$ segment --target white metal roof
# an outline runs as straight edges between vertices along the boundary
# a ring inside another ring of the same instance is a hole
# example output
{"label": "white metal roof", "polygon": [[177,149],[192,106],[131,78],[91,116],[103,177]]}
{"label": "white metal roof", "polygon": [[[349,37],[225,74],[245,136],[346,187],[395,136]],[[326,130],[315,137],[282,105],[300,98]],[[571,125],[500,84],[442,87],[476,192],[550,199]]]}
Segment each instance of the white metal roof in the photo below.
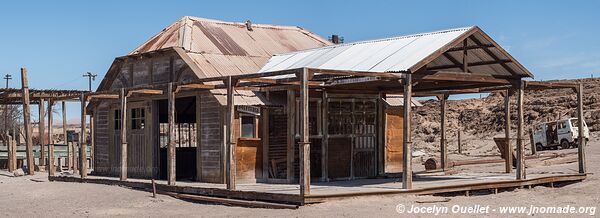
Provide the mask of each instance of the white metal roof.
{"label": "white metal roof", "polygon": [[[529,72],[486,34],[476,26],[467,27],[381,39],[341,44],[306,50],[275,55],[261,69],[258,73],[307,68],[329,70],[375,72],[393,72],[414,71],[424,66],[430,67],[451,66],[457,62],[452,60],[462,60],[463,51],[459,49],[463,47],[462,41],[466,39],[469,46],[483,46],[480,48],[469,50],[468,63],[475,65],[468,69],[474,73],[523,76],[533,76]],[[485,61],[494,61],[501,58],[503,66],[496,63],[481,65]],[[462,70],[462,67],[450,68],[447,70]]]}

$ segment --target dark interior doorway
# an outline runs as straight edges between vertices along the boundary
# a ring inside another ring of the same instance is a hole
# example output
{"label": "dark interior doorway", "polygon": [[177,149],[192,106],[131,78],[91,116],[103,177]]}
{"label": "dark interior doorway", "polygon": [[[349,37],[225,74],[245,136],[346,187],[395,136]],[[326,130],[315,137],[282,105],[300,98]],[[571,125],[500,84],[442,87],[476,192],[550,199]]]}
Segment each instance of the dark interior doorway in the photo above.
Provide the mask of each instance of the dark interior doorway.
{"label": "dark interior doorway", "polygon": [[[176,162],[176,179],[185,181],[187,180],[192,181],[196,179],[196,150],[197,146],[196,111],[196,97],[185,97],[183,98],[176,98],[175,105],[176,109],[175,120],[175,132]],[[158,133],[159,165],[159,179],[167,179],[167,154],[168,132],[168,100],[157,100],[158,114]]]}

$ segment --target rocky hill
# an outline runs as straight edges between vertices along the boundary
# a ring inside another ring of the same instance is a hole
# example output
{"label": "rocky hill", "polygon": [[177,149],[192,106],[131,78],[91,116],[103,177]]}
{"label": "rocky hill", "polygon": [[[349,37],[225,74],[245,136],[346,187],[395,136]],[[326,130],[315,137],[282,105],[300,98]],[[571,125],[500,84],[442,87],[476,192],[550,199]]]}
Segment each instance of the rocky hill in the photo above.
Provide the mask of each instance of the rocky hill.
{"label": "rocky hill", "polygon": [[[457,133],[460,129],[463,140],[469,144],[468,140],[483,140],[493,144],[490,140],[495,136],[503,135],[504,127],[504,98],[498,93],[493,93],[484,98],[457,100],[449,100],[447,106],[447,136],[450,144],[449,149],[456,143]],[[556,89],[552,90],[526,90],[524,101],[524,116],[526,135],[531,124],[563,118],[577,117],[577,102],[576,93],[569,89]],[[439,150],[440,125],[440,109],[439,102],[435,100],[421,101],[423,106],[415,109],[413,124],[413,131],[415,148],[430,151]],[[600,79],[565,80],[584,83],[584,114],[586,122],[592,132],[600,132]],[[511,98],[511,110],[512,132],[516,131],[517,118],[516,97],[514,94]],[[482,150],[483,153],[494,149],[489,147]],[[484,145],[473,145],[478,148]]]}

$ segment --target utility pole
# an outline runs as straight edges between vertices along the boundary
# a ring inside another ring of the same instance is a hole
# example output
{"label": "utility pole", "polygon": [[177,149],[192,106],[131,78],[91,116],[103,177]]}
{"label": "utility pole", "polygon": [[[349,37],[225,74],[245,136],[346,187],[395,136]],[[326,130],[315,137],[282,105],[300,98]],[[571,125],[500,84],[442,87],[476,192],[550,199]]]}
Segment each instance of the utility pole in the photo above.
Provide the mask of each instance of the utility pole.
{"label": "utility pole", "polygon": [[12,78],[12,75],[10,74],[6,74],[3,79],[7,80],[6,81],[6,89],[10,88],[9,87],[9,80],[13,79]]}
{"label": "utility pole", "polygon": [[94,81],[97,75],[98,74],[92,74],[91,72],[87,72],[87,73],[82,76],[84,77],[88,77],[88,86],[90,93],[92,90],[92,81]]}

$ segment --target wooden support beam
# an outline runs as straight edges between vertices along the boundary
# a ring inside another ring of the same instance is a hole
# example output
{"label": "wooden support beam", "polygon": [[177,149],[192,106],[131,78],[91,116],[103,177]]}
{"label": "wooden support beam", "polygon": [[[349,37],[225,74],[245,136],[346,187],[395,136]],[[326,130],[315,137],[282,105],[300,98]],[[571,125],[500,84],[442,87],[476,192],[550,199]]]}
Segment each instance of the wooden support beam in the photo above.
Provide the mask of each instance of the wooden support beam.
{"label": "wooden support beam", "polygon": [[[473,50],[478,49],[489,48],[494,47],[494,45],[488,44],[483,44],[481,45],[474,45],[468,46],[456,47],[448,49],[447,53],[448,52],[452,52],[461,51],[461,52],[465,50]],[[465,39],[464,41],[466,41]]]}
{"label": "wooden support beam", "polygon": [[321,166],[322,176],[321,181],[329,181],[328,162],[328,155],[329,151],[328,147],[329,137],[329,133],[328,129],[329,125],[329,118],[328,111],[329,105],[328,98],[329,100],[329,95],[327,91],[323,90],[322,94],[321,115],[321,122],[322,128],[321,126],[322,135],[321,148],[322,146],[321,155]]}
{"label": "wooden support beam", "polygon": [[86,179],[88,171],[87,156],[87,139],[86,134],[87,130],[86,119],[87,118],[86,111],[86,97],[84,93],[82,93],[81,96],[81,120],[80,141],[80,147],[79,145],[80,151],[80,175],[82,179]]}
{"label": "wooden support beam", "polygon": [[30,105],[29,92],[27,72],[26,68],[21,68],[22,88],[23,115],[25,131],[25,136],[27,163],[28,175],[34,175],[34,168],[35,170],[34,161],[33,149],[32,134],[32,128],[30,120]]}
{"label": "wooden support beam", "polygon": [[577,89],[577,102],[578,104],[577,109],[578,121],[579,119],[578,126],[578,165],[579,173],[586,173],[587,169],[586,166],[585,147],[587,143],[585,138],[584,125],[584,115],[583,98],[583,94],[584,88],[582,83],[580,83]]}
{"label": "wooden support beam", "polygon": [[168,185],[175,185],[176,181],[176,159],[175,136],[175,115],[176,111],[175,100],[175,93],[173,89],[173,82],[169,82],[167,90],[168,100],[168,133],[167,156],[167,165]]}
{"label": "wooden support beam", "polygon": [[234,131],[235,111],[234,92],[235,94],[234,84],[237,82],[232,79],[232,77],[228,77],[225,83],[227,86],[227,97],[226,122],[226,142],[227,146],[226,148],[227,152],[226,167],[227,183],[226,185],[228,190],[236,190],[236,144],[234,140]]}
{"label": "wooden support beam", "polygon": [[405,74],[401,73],[396,73],[388,72],[384,73],[370,72],[354,71],[332,70],[305,68],[309,70],[309,74],[321,74],[347,76],[359,76],[376,77],[389,78],[396,79],[403,78]]}
{"label": "wooden support beam", "polygon": [[130,90],[127,95],[129,97],[134,94],[139,94],[156,95],[162,95],[163,93],[163,91],[162,90],[148,89],[136,89],[134,90]]}
{"label": "wooden support beam", "polygon": [[308,119],[309,113],[309,97],[308,80],[309,74],[308,69],[304,68],[301,75],[300,92],[300,112],[299,116],[300,128],[300,136],[301,138],[299,144],[299,170],[300,196],[304,197],[305,196],[310,195],[310,147]]}
{"label": "wooden support beam", "polygon": [[[492,52],[488,47],[482,47],[482,48],[486,54],[488,54],[492,59],[496,60],[500,60],[500,57],[499,57]],[[503,63],[499,63],[501,66],[513,75],[519,75],[506,64],[509,62],[505,62]],[[474,36],[470,36],[469,38],[478,46],[483,46],[484,44]]]}
{"label": "wooden support beam", "polygon": [[412,95],[412,78],[411,74],[406,74],[406,78],[404,80],[404,105],[403,128],[403,165],[402,188],[405,189],[412,189],[412,147],[411,128],[411,124],[412,116],[411,109],[412,101],[411,103]]}
{"label": "wooden support beam", "polygon": [[90,164],[89,169],[92,169],[93,171],[95,164],[95,147],[96,143],[95,138],[95,125],[96,111],[94,110],[92,116],[91,114],[89,123],[90,129],[90,144],[91,148],[90,157]]}
{"label": "wooden support beam", "polygon": [[[495,60],[493,61],[486,61],[474,62],[467,65],[470,66],[476,66],[491,65],[498,64],[502,65],[503,64],[509,63],[512,61],[510,60]],[[427,67],[427,70],[432,71],[448,69],[456,68],[465,70],[464,69],[464,64],[460,65],[456,65],[452,64],[453,65],[443,65]]]}
{"label": "wooden support beam", "polygon": [[209,90],[217,88],[216,87],[216,85],[200,84],[187,84],[183,85],[178,85],[175,90],[175,93],[177,93],[183,90],[203,89]]}
{"label": "wooden support beam", "polygon": [[517,166],[516,179],[521,180],[526,179],[524,156],[523,136],[524,120],[523,104],[524,98],[524,83],[520,82],[518,86],[517,105],[518,109],[517,110],[518,115],[517,143],[517,150],[516,154],[517,162]]}
{"label": "wooden support beam", "polygon": [[62,113],[61,112],[62,118],[62,131],[64,142],[67,146],[67,161],[68,170],[72,169],[73,160],[72,159],[73,157],[72,152],[73,152],[72,148],[68,142],[67,125],[67,116],[66,105],[66,101],[62,100],[64,101],[61,101],[61,105]]}
{"label": "wooden support beam", "polygon": [[127,98],[126,93],[124,88],[121,88],[120,92],[121,108],[121,147],[120,170],[120,181],[126,181],[128,176],[127,174],[128,170],[127,163],[127,143]]}
{"label": "wooden support beam", "polygon": [[463,57],[462,66],[463,72],[467,73],[468,71],[468,51],[467,47],[468,47],[467,39],[466,39],[464,40],[463,41]]}
{"label": "wooden support beam", "polygon": [[119,95],[117,94],[92,94],[87,96],[88,100],[95,99],[119,99]]}
{"label": "wooden support beam", "polygon": [[296,97],[295,90],[287,90],[287,122],[287,152],[286,159],[287,157],[286,171],[287,173],[286,178],[290,184],[294,178],[294,169],[293,165],[294,157],[295,135],[296,135],[295,131],[296,105]]}
{"label": "wooden support beam", "polygon": [[48,176],[50,177],[55,175],[54,156],[54,152],[53,131],[53,116],[52,109],[54,102],[50,99],[48,102]]}
{"label": "wooden support beam", "polygon": [[443,94],[440,99],[440,114],[441,122],[440,120],[441,132],[440,147],[441,155],[440,160],[441,158],[441,166],[444,171],[448,168],[447,162],[448,164],[447,155],[447,150],[446,129],[446,106],[447,100],[449,96],[448,94]]}
{"label": "wooden support beam", "polygon": [[579,87],[579,83],[569,82],[559,82],[539,81],[525,81],[526,89],[530,90],[549,89],[561,89],[565,88],[570,89],[575,89]]}
{"label": "wooden support beam", "polygon": [[45,114],[46,110],[45,105],[45,101],[44,99],[40,99],[38,105],[39,118],[38,129],[38,141],[40,145],[40,155],[39,162],[40,168],[44,166],[46,166],[46,151],[45,144],[46,146],[45,133]]}
{"label": "wooden support beam", "polygon": [[491,75],[480,75],[468,73],[461,72],[439,71],[432,71],[434,72],[427,73],[415,74],[413,79],[416,81],[454,81],[465,82],[488,83],[503,84],[507,85],[511,84],[511,80],[503,78],[498,78]]}
{"label": "wooden support beam", "polygon": [[512,145],[510,142],[511,121],[511,117],[510,112],[511,114],[510,105],[510,100],[511,90],[507,88],[504,101],[505,123],[505,136],[506,140],[505,151],[504,153],[506,154],[505,159],[505,172],[509,174],[512,170],[512,158],[513,158],[512,154],[513,152]]}

